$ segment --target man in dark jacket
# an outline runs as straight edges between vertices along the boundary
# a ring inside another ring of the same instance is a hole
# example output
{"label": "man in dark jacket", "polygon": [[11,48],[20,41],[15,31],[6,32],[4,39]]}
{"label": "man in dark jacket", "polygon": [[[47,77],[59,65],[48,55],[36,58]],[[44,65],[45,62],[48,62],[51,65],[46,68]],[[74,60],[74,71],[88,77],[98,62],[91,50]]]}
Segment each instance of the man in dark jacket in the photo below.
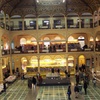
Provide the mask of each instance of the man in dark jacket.
{"label": "man in dark jacket", "polygon": [[34,86],[34,90],[36,86],[36,79],[33,75],[32,82]]}
{"label": "man in dark jacket", "polygon": [[87,93],[87,82],[88,81],[84,80],[84,87],[83,85],[85,93],[86,95]]}

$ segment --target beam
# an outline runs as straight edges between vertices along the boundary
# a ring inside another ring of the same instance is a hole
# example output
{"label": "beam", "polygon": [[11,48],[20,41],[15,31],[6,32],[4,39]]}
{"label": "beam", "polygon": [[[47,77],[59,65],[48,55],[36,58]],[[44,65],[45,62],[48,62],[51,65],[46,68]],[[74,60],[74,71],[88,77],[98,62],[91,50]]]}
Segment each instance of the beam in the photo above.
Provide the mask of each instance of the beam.
{"label": "beam", "polygon": [[36,18],[38,16],[37,9],[37,0],[34,0],[34,7],[36,14]]}
{"label": "beam", "polygon": [[92,13],[94,12],[92,8],[85,0],[81,0],[83,3],[91,9]]}
{"label": "beam", "polygon": [[23,0],[19,0],[14,6],[13,8],[12,6],[12,9],[9,14],[9,16],[10,16],[14,9],[15,10],[17,7]]}
{"label": "beam", "polygon": [[2,10],[3,7],[7,4],[13,0],[7,0],[1,4],[0,10]]}

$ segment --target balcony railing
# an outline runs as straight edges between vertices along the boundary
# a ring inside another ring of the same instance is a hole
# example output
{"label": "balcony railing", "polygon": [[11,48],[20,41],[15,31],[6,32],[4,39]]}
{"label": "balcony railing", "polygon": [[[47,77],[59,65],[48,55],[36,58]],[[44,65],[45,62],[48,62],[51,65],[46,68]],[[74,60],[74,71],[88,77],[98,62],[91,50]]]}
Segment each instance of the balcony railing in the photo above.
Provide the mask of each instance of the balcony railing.
{"label": "balcony railing", "polygon": [[12,31],[15,30],[13,31],[18,30],[22,30],[22,27],[20,27],[16,25],[17,26],[11,26],[11,29]]}

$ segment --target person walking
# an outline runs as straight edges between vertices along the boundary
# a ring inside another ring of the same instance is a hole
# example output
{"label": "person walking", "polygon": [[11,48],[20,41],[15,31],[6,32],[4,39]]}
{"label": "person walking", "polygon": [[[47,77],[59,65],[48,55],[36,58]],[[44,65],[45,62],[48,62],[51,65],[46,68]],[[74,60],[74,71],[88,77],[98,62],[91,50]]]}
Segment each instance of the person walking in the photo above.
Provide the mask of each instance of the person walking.
{"label": "person walking", "polygon": [[76,84],[74,88],[75,96],[75,98],[78,98],[79,90],[78,84]]}
{"label": "person walking", "polygon": [[4,80],[3,85],[3,89],[5,93],[6,91],[6,87],[7,89],[6,84],[6,82]]}
{"label": "person walking", "polygon": [[84,80],[84,84],[83,88],[84,86],[85,96],[87,93],[87,82],[88,81]]}
{"label": "person walking", "polygon": [[34,84],[34,90],[36,87],[36,79],[33,75],[32,82],[33,86]]}
{"label": "person walking", "polygon": [[71,100],[70,96],[71,94],[71,86],[69,84],[67,93],[68,95],[68,100]]}
{"label": "person walking", "polygon": [[30,78],[28,78],[28,86],[31,90],[32,86],[32,79]]}

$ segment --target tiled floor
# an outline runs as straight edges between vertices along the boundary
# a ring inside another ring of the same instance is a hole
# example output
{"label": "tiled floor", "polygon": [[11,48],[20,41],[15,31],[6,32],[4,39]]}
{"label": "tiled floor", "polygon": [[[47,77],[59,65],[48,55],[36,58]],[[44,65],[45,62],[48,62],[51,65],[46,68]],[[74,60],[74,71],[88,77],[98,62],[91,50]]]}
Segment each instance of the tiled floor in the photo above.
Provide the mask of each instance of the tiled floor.
{"label": "tiled floor", "polygon": [[0,95],[0,100],[25,100],[27,93],[28,95],[29,89],[27,87],[27,81],[16,80],[18,81],[15,82],[7,88],[7,91],[1,94]]}
{"label": "tiled floor", "polygon": [[[67,100],[67,88],[69,87],[65,86],[48,86],[36,87],[36,89],[29,89],[27,86],[27,80],[18,80],[15,82],[10,86],[9,87],[5,93],[0,94],[0,100],[38,100],[40,97],[40,100]],[[95,100],[100,100],[100,84],[98,85],[96,86],[98,87],[93,87],[92,83],[90,83],[90,86],[88,88],[88,94],[86,95],[84,95],[84,91],[83,89],[82,94],[79,94],[79,98],[77,100]],[[77,99],[75,99],[75,95],[73,91],[74,90],[73,87],[74,89],[73,85],[75,84],[72,84],[72,93],[71,97],[72,99],[70,100],[75,100]]]}
{"label": "tiled floor", "polygon": [[88,94],[84,96],[85,98],[85,100],[100,100],[100,84],[99,84],[95,87],[94,88],[92,82],[88,88]]}
{"label": "tiled floor", "polygon": [[37,100],[40,98],[42,99],[40,100],[67,100],[67,94],[66,96],[67,90],[67,86],[42,86],[44,87],[40,87],[39,92],[36,99]]}

